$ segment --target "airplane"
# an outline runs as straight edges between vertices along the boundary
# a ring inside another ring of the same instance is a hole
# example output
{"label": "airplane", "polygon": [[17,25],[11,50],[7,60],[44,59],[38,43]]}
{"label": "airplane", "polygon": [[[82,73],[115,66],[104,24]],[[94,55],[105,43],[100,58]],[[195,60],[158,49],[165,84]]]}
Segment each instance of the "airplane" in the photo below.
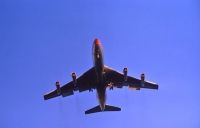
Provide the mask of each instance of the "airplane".
{"label": "airplane", "polygon": [[74,72],[71,74],[72,78],[72,81],[66,84],[61,87],[59,82],[57,81],[55,85],[56,85],[56,89],[53,91],[49,93],[44,95],[44,100],[47,100],[56,97],[60,96],[64,97],[69,96],[74,94],[74,91],[80,91],[78,92],[88,91],[92,91],[96,89],[98,101],[99,101],[99,105],[86,111],[85,110],[85,114],[89,114],[98,112],[113,111],[121,111],[121,108],[113,106],[107,105],[106,102],[106,88],[109,88],[111,91],[114,87],[117,88],[121,88],[124,86],[137,90],[139,90],[142,88],[154,89],[158,89],[158,84],[148,81],[145,80],[145,75],[141,73],[141,78],[139,79],[127,75],[128,73],[128,69],[126,68],[123,69],[123,73],[116,71],[109,67],[104,65],[102,46],[100,40],[96,38],[94,41],[92,50],[93,54],[93,58],[94,64],[92,68],[91,68],[79,77],[77,78],[76,74]]}

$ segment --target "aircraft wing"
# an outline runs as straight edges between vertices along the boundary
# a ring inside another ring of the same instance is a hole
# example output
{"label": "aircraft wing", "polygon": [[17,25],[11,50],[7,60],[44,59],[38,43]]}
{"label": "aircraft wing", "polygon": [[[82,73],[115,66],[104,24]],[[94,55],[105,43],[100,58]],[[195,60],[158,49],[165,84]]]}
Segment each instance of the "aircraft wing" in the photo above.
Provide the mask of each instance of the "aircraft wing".
{"label": "aircraft wing", "polygon": [[89,90],[95,89],[95,85],[97,84],[96,75],[94,67],[92,68],[87,71],[82,75],[76,79],[76,84],[75,86],[73,81],[72,81],[66,84],[61,87],[59,88],[61,89],[57,89],[51,92],[46,94],[45,96],[44,94],[44,99],[47,100],[51,98],[52,98],[62,95],[63,97],[73,95],[75,90],[80,92],[88,90],[91,91]]}
{"label": "aircraft wing", "polygon": [[141,88],[156,89],[158,89],[158,85],[155,83],[147,81],[142,82],[141,80],[130,76],[127,76],[127,81],[124,80],[124,74],[123,74],[112,69],[108,67],[105,67],[105,72],[104,70],[106,77],[106,81],[112,85],[112,86],[120,88],[124,86],[128,86],[128,87],[137,89],[138,91]]}

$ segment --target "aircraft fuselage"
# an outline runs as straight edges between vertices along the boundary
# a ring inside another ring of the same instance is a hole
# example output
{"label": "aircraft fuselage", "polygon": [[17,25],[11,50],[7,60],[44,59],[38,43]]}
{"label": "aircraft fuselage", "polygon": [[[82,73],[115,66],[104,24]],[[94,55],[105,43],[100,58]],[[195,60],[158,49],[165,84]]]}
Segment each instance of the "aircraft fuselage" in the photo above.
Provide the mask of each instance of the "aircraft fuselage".
{"label": "aircraft fuselage", "polygon": [[100,107],[102,111],[105,109],[106,95],[106,89],[104,71],[103,53],[102,47],[100,41],[97,39],[95,39],[93,46],[93,55],[94,65],[96,73],[97,79],[97,88],[96,86],[97,93],[97,97],[99,101]]}

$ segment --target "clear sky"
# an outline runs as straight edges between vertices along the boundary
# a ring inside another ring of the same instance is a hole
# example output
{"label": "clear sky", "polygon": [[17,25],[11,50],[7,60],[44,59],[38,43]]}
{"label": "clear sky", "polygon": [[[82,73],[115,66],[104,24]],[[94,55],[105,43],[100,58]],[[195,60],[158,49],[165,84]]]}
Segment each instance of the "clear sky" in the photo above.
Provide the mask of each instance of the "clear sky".
{"label": "clear sky", "polygon": [[[0,0],[0,79],[1,85],[0,102],[0,128],[97,128],[109,128],[107,127],[119,128],[200,128],[200,61],[199,57],[200,53],[200,2],[197,0],[125,0],[118,1],[114,0],[101,0],[95,1],[83,0]],[[62,85],[72,80],[70,74],[74,71],[79,76],[93,65],[92,58],[92,43],[95,38],[99,38],[104,46],[104,58],[105,64],[121,72],[124,67],[128,67],[129,75],[139,77],[141,73],[145,73],[147,79],[155,82],[159,84],[159,90],[147,90],[133,91],[126,88],[107,91],[107,103],[113,105],[121,107],[123,111],[119,112],[99,113],[88,115],[84,115],[84,111],[97,105],[96,92],[90,92],[76,93],[72,96],[64,98],[60,97],[46,101],[43,100],[43,94],[55,89],[55,81],[59,80]]]}

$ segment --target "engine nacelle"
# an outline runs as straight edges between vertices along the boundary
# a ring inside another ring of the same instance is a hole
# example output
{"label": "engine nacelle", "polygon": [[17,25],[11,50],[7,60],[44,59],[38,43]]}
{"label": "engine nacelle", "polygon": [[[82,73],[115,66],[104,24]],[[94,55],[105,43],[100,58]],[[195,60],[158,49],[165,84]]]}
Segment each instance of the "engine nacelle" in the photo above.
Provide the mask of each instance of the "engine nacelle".
{"label": "engine nacelle", "polygon": [[126,68],[123,69],[124,77],[124,81],[127,81],[127,77],[128,69]]}
{"label": "engine nacelle", "polygon": [[91,88],[90,87],[89,92],[93,92],[93,89]]}
{"label": "engine nacelle", "polygon": [[141,86],[144,86],[145,76],[145,74],[143,72],[141,75]]}
{"label": "engine nacelle", "polygon": [[113,86],[109,86],[111,87],[108,89],[113,90]]}
{"label": "engine nacelle", "polygon": [[76,75],[73,71],[72,76],[74,86],[76,86],[77,82]]}
{"label": "engine nacelle", "polygon": [[58,80],[55,84],[56,86],[57,94],[61,94],[60,84]]}

